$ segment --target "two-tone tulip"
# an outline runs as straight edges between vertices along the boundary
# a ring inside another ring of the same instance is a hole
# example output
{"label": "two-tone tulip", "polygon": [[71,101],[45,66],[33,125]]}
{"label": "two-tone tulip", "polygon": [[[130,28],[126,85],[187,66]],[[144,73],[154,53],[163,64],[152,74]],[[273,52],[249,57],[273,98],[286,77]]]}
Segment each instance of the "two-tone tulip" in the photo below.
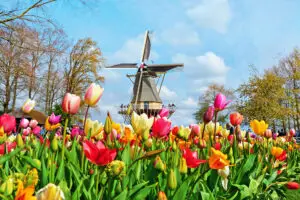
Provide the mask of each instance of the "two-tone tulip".
{"label": "two-tone tulip", "polygon": [[73,94],[67,93],[66,93],[63,99],[62,104],[62,109],[65,113],[72,114],[76,114],[78,111],[80,106],[80,102],[81,100],[79,96]]}
{"label": "two-tone tulip", "polygon": [[87,104],[87,105],[92,107],[95,106],[102,96],[104,89],[105,88],[103,88],[99,85],[95,83],[92,83],[87,90],[85,94],[84,99],[85,104]]}
{"label": "two-tone tulip", "polygon": [[25,103],[24,103],[22,107],[22,111],[25,113],[30,113],[33,109],[36,103],[34,100],[28,99],[27,99]]}

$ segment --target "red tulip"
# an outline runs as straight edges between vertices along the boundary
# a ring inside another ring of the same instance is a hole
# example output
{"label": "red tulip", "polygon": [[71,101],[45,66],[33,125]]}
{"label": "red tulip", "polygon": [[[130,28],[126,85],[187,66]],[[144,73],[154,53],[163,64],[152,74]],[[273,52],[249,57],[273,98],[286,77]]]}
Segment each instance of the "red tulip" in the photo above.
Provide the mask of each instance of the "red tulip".
{"label": "red tulip", "polygon": [[231,134],[230,135],[229,134],[227,138],[231,145],[233,144],[234,136],[235,135]]}
{"label": "red tulip", "polygon": [[289,132],[291,137],[295,136],[296,134],[296,133],[295,129],[290,129],[290,131]]}
{"label": "red tulip", "polygon": [[287,186],[288,189],[297,190],[298,190],[300,186],[299,185],[297,182],[288,182],[286,186]]}
{"label": "red tulip", "polygon": [[222,146],[221,143],[217,142],[214,144],[214,148],[217,150],[221,150]]}
{"label": "red tulip", "polygon": [[213,118],[215,109],[214,106],[209,106],[207,110],[204,114],[203,116],[203,120],[205,124],[209,123]]}
{"label": "red tulip", "polygon": [[111,149],[106,148],[102,142],[100,141],[99,141],[95,144],[88,140],[87,140],[83,142],[83,149],[86,156],[89,161],[97,165],[104,166],[108,164],[114,160],[117,154],[117,150],[115,149],[109,150]]}
{"label": "red tulip", "polygon": [[214,102],[214,107],[216,111],[220,111],[224,110],[231,101],[226,101],[226,96],[221,93],[220,93],[216,95]]}
{"label": "red tulip", "polygon": [[9,134],[13,131],[15,131],[16,127],[16,121],[15,117],[5,113],[6,114],[1,115],[0,118],[0,127],[3,127],[5,133]]}
{"label": "red tulip", "polygon": [[62,108],[65,113],[72,114],[76,114],[78,112],[80,105],[80,97],[73,94],[67,93],[64,97],[62,103]]}
{"label": "red tulip", "polygon": [[280,161],[285,161],[287,159],[287,155],[285,149],[280,155],[275,158]]}
{"label": "red tulip", "polygon": [[170,122],[167,118],[163,117],[165,118],[156,118],[154,121],[152,128],[152,134],[154,137],[161,138],[167,137],[170,131],[171,127],[171,120]]}
{"label": "red tulip", "polygon": [[237,112],[233,112],[235,113],[231,113],[230,116],[230,123],[234,126],[236,126],[241,124],[243,120],[243,116],[239,113]]}
{"label": "red tulip", "polygon": [[183,148],[183,156],[186,160],[186,165],[187,163],[188,168],[195,168],[199,166],[200,164],[205,163],[206,163],[206,160],[202,160],[198,159],[198,156],[197,151],[192,152],[189,148],[185,148],[184,150]]}
{"label": "red tulip", "polygon": [[173,135],[177,135],[178,131],[179,131],[179,127],[178,126],[174,126],[172,129],[172,133]]}
{"label": "red tulip", "polygon": [[17,145],[16,142],[5,142],[7,143],[0,144],[0,155],[3,155],[5,152],[5,148],[7,149],[7,153],[11,152],[14,148],[16,148]]}

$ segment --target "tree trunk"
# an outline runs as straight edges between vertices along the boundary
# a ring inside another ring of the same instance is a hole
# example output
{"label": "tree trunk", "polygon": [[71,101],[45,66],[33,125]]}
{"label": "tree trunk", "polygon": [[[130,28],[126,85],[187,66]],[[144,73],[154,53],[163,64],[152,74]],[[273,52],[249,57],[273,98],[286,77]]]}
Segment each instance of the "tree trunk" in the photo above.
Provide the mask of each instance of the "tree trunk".
{"label": "tree trunk", "polygon": [[49,89],[50,85],[51,71],[52,61],[52,57],[50,56],[48,67],[47,77],[46,86],[46,95],[45,108],[45,112],[48,113],[51,108],[50,105],[50,93],[49,95],[50,90]]}
{"label": "tree trunk", "polygon": [[19,76],[19,72],[17,69],[14,80],[13,95],[12,110],[13,111],[15,110],[17,95],[18,82]]}

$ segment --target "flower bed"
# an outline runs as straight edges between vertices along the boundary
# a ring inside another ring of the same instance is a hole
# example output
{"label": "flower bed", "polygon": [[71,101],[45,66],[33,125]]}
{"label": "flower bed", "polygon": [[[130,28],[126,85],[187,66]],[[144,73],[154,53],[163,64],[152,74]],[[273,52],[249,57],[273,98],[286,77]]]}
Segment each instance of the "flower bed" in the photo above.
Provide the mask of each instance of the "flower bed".
{"label": "flower bed", "polygon": [[[299,147],[293,139],[294,129],[286,137],[277,137],[268,129],[268,125],[263,121],[254,120],[250,123],[254,133],[241,130],[240,126],[244,117],[238,113],[232,113],[229,120],[234,127],[234,134],[216,122],[217,114],[227,107],[228,102],[223,94],[218,94],[213,104],[204,115],[202,124],[194,124],[187,127],[173,125],[171,121],[166,118],[168,111],[163,109],[157,117],[149,117],[145,114],[139,115],[133,112],[130,125],[119,124],[113,121],[109,113],[104,124],[84,118],[85,127],[74,126],[67,131],[68,120],[79,111],[80,98],[75,95],[66,94],[62,103],[62,110],[69,115],[64,119],[53,114],[48,117],[43,128],[47,132],[43,134],[41,128],[35,120],[22,119],[17,127],[15,117],[7,114],[0,115],[0,199],[113,199],[117,200],[126,199],[173,199],[177,200],[194,199],[295,199],[299,198],[300,166],[300,159]],[[95,105],[101,97],[103,90],[100,86],[92,84],[85,95],[85,103],[89,108]],[[34,107],[34,101],[27,101],[23,107],[24,113],[29,113]]]}

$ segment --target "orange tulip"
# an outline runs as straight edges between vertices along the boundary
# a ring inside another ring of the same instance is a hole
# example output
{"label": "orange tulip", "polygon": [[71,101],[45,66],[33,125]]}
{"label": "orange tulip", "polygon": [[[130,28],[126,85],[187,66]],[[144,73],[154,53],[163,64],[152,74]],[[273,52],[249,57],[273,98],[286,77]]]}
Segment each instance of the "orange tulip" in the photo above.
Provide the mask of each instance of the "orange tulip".
{"label": "orange tulip", "polygon": [[211,169],[222,169],[226,166],[229,166],[229,162],[231,161],[227,160],[227,155],[224,154],[220,151],[213,148],[211,148],[211,156],[209,158],[209,165]]}
{"label": "orange tulip", "polygon": [[272,147],[271,152],[271,153],[274,157],[278,157],[282,154],[283,150],[282,148],[278,147]]}
{"label": "orange tulip", "polygon": [[18,182],[18,188],[16,194],[15,200],[36,200],[36,197],[32,196],[34,193],[34,185],[29,186],[24,189],[24,187],[23,182],[19,181]]}
{"label": "orange tulip", "polygon": [[234,126],[236,126],[241,124],[243,120],[243,116],[239,113],[237,112],[233,112],[235,113],[231,113],[230,116],[230,123]]}

